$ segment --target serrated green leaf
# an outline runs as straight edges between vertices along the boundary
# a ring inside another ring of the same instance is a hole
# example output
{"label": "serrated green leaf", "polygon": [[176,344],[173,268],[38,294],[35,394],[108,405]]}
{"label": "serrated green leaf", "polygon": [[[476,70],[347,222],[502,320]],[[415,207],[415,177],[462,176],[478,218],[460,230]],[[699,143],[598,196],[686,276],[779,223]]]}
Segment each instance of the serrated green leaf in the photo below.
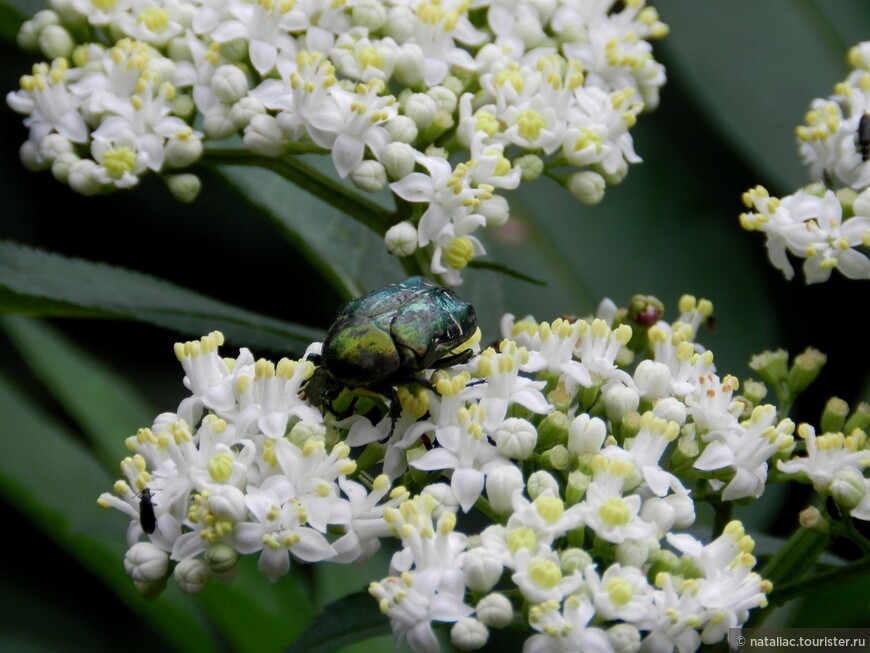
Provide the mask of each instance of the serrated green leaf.
{"label": "serrated green leaf", "polygon": [[0,242],[0,288],[6,288],[0,296],[0,314],[25,310],[29,315],[68,316],[72,306],[80,314],[143,321],[193,336],[199,336],[216,329],[221,330],[229,340],[251,347],[262,347],[277,351],[291,351],[299,355],[313,341],[323,336],[317,329],[282,321],[223,303],[152,276],[105,264],[72,258],[6,242]]}
{"label": "serrated green leaf", "polygon": [[344,598],[325,607],[306,631],[287,649],[285,653],[328,653],[341,646],[384,634],[390,632],[389,622],[379,609],[376,601],[366,592],[359,592]]}
{"label": "serrated green leaf", "polygon": [[124,445],[125,436],[134,433],[137,428],[151,424],[158,411],[124,378],[69,341],[48,325],[23,317],[0,317],[0,325],[7,333],[28,366],[92,442],[98,455],[109,470],[116,470],[122,457],[129,454]]}
{"label": "serrated green leaf", "polygon": [[108,586],[144,620],[148,622],[179,651],[217,651],[218,647],[200,611],[174,587],[153,601],[146,601],[137,593],[130,578],[124,573],[122,563],[125,550],[124,531],[128,519],[101,509],[95,504],[99,494],[111,488],[113,480],[92,455],[78,443],[65,427],[50,419],[25,396],[4,375],[0,373],[0,412],[4,417],[3,442],[4,452],[0,459],[0,496],[42,530],[52,540]]}

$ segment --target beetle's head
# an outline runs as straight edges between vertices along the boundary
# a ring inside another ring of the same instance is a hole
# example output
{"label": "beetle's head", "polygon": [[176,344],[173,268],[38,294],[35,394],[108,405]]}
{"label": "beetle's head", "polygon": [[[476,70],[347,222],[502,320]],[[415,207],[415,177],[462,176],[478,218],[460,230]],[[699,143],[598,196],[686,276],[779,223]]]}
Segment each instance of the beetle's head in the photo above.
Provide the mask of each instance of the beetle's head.
{"label": "beetle's head", "polygon": [[343,387],[322,363],[321,355],[312,354],[307,358],[317,366],[312,375],[308,380],[304,387],[304,391],[311,405],[318,407],[329,406],[341,391]]}

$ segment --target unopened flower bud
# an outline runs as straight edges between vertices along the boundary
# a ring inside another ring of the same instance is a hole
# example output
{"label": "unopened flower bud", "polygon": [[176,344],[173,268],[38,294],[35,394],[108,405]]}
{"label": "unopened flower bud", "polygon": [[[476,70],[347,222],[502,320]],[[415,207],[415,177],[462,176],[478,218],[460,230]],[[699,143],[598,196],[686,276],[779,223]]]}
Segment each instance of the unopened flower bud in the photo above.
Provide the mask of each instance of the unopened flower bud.
{"label": "unopened flower bud", "polygon": [[359,0],[353,4],[352,12],[353,24],[366,27],[370,31],[375,31],[381,28],[385,23],[387,19],[387,10],[384,4],[376,0]]}
{"label": "unopened flower bud", "polygon": [[87,159],[82,159],[70,165],[68,176],[68,183],[73,190],[85,196],[91,196],[96,194],[102,190],[103,186],[97,176],[98,166],[93,160]]}
{"label": "unopened flower bud", "polygon": [[197,594],[203,590],[207,584],[211,576],[208,564],[204,560],[193,558],[187,558],[178,563],[173,572],[173,577],[183,593],[190,594]]}
{"label": "unopened flower bud", "polygon": [[405,143],[411,143],[417,138],[418,132],[417,126],[412,119],[407,116],[401,115],[396,115],[387,120],[383,125],[389,134],[392,140]]}
{"label": "unopened flower bud", "polygon": [[211,572],[218,575],[227,574],[235,569],[240,559],[240,554],[233,548],[225,544],[216,544],[209,547],[205,550],[204,558]]}
{"label": "unopened flower bud", "polygon": [[17,34],[17,41],[18,47],[27,52],[36,52],[39,50],[38,33],[35,28],[33,20],[28,20],[23,22]]}
{"label": "unopened flower bud", "polygon": [[667,394],[670,386],[671,374],[670,370],[666,364],[659,362],[646,359],[640,362],[636,369],[633,377],[639,391],[644,398],[649,401],[653,401]]}
{"label": "unopened flower bud", "polygon": [[603,395],[606,413],[609,420],[614,423],[620,422],[623,416],[631,412],[636,411],[639,405],[640,398],[635,390],[624,385],[616,384],[605,388]]}
{"label": "unopened flower bud", "polygon": [[307,442],[312,441],[325,442],[326,438],[326,428],[325,424],[308,421],[299,421],[292,427],[288,436],[289,441],[301,449],[304,447]]}
{"label": "unopened flower bud", "polygon": [[809,348],[794,358],[792,366],[789,371],[787,380],[789,391],[794,396],[805,390],[818,376],[827,359],[826,355],[815,349]]}
{"label": "unopened flower bud", "polygon": [[620,160],[613,171],[606,171],[602,170],[601,172],[607,184],[613,186],[619,185],[626,177],[629,169],[628,164],[625,160]]}
{"label": "unopened flower bud", "polygon": [[206,505],[216,518],[233,522],[239,522],[244,520],[247,516],[247,508],[245,502],[245,496],[238,488],[230,486],[216,486],[211,491],[206,501]]}
{"label": "unopened flower bud", "polygon": [[477,547],[466,552],[463,567],[463,574],[466,586],[474,592],[487,592],[491,590],[502,576],[503,566],[497,555],[484,547]]}
{"label": "unopened flower bud", "polygon": [[383,189],[387,182],[387,175],[384,166],[379,162],[375,160],[364,160],[353,169],[350,174],[350,178],[354,185],[358,188],[365,191],[374,193]]}
{"label": "unopened flower bud", "polygon": [[243,97],[247,95],[249,88],[247,77],[243,71],[238,67],[234,65],[221,65],[213,73],[210,83],[211,88],[215,94],[220,100],[229,105],[235,103]]}
{"label": "unopened flower bud", "polygon": [[383,164],[390,179],[396,180],[401,179],[411,173],[416,165],[415,150],[407,143],[399,141],[395,141],[386,145],[382,150],[379,156],[379,160]]}
{"label": "unopened flower bud", "polygon": [[284,136],[277,119],[267,114],[260,114],[253,117],[245,129],[243,139],[245,144],[253,153],[273,157],[277,157],[283,154],[285,146]]}
{"label": "unopened flower bud", "polygon": [[53,176],[62,183],[67,184],[69,183],[69,172],[72,165],[73,164],[81,159],[76,154],[71,152],[61,154],[54,159],[51,166],[51,171]]}
{"label": "unopened flower bud", "polygon": [[41,158],[48,163],[53,162],[60,154],[71,153],[74,149],[72,143],[60,134],[48,134],[40,141],[38,149]]}
{"label": "unopened flower bud", "polygon": [[460,508],[458,500],[455,494],[447,483],[429,483],[421,492],[422,495],[428,495],[435,499],[435,507],[432,512],[433,516],[437,519],[446,511],[456,514]]}
{"label": "unopened flower bud", "polygon": [[491,507],[499,514],[509,514],[512,510],[512,495],[514,491],[521,490],[524,486],[522,471],[518,467],[511,465],[502,465],[491,471],[486,477],[486,491]]}
{"label": "unopened flower bud", "polygon": [[537,180],[543,172],[544,168],[544,163],[540,156],[533,154],[525,154],[514,159],[513,166],[519,168],[521,173],[521,181],[527,183]]}
{"label": "unopened flower bud", "polygon": [[418,239],[417,228],[410,222],[404,221],[390,227],[385,235],[385,241],[388,252],[393,255],[399,257],[410,256],[417,248]]}
{"label": "unopened flower bud", "polygon": [[568,450],[577,455],[598,454],[607,435],[607,428],[605,422],[599,418],[591,418],[584,413],[573,419],[569,427],[568,442]]}
{"label": "unopened flower bud", "polygon": [[606,630],[606,632],[611,645],[615,653],[636,653],[640,650],[641,644],[640,632],[636,626],[626,623],[619,623]]}
{"label": "unopened flower bud", "polygon": [[165,180],[167,186],[175,199],[183,203],[190,203],[195,200],[202,188],[202,183],[199,177],[193,174],[179,174],[167,176]]}
{"label": "unopened flower bud", "polygon": [[560,568],[564,577],[578,571],[584,571],[593,561],[589,553],[583,549],[578,547],[569,547],[559,553],[560,563]]}
{"label": "unopened flower bud", "polygon": [[589,205],[594,205],[601,202],[605,194],[606,183],[603,177],[598,173],[591,171],[581,171],[570,176],[567,182],[567,187],[570,193],[577,199],[583,203]]}
{"label": "unopened flower bud", "polygon": [[147,582],[161,581],[166,577],[169,563],[169,555],[151,542],[138,542],[131,547],[125,555],[124,564],[125,571],[134,581]]}
{"label": "unopened flower bud", "polygon": [[433,99],[439,109],[443,110],[450,114],[454,113],[458,104],[458,99],[456,94],[446,86],[440,85],[431,88],[426,91],[426,95]]}
{"label": "unopened flower bud", "polygon": [[264,105],[257,99],[251,96],[247,96],[242,98],[231,107],[229,114],[230,118],[238,129],[244,129],[255,116],[267,113]]}
{"label": "unopened flower bud", "polygon": [[[203,117],[202,130],[210,139],[221,140],[229,137],[237,131],[236,125],[230,117],[228,108],[220,103],[208,109]],[[283,143],[283,138],[273,146],[273,148]]]}
{"label": "unopened flower bud", "polygon": [[509,206],[507,200],[500,195],[493,195],[488,199],[483,199],[478,206],[477,212],[485,217],[487,227],[496,227],[504,225],[509,218],[510,214]]}
{"label": "unopened flower bud", "polygon": [[423,129],[429,126],[434,121],[438,107],[434,100],[426,94],[420,93],[413,93],[403,102],[403,113],[414,121],[418,129]]}
{"label": "unopened flower bud", "polygon": [[533,424],[524,419],[516,418],[508,418],[501,423],[492,436],[499,451],[506,457],[518,460],[524,460],[530,456],[534,450],[538,437],[537,431]]}
{"label": "unopened flower bud", "polygon": [[196,106],[192,97],[186,94],[177,94],[171,101],[171,109],[173,114],[184,119],[191,119],[196,111]]}
{"label": "unopened flower bud", "polygon": [[668,421],[673,421],[682,426],[687,421],[687,409],[684,403],[673,397],[664,397],[657,400],[653,408],[653,412],[656,417],[662,418]]}
{"label": "unopened flower bud", "polygon": [[616,545],[615,560],[622,565],[640,568],[646,564],[652,554],[656,552],[660,549],[659,540],[655,537],[650,537],[637,540],[627,540]]}
{"label": "unopened flower bud", "polygon": [[686,529],[693,525],[696,519],[695,506],[693,499],[689,495],[682,493],[672,493],[664,499],[674,510],[674,519],[673,528],[678,529]]}
{"label": "unopened flower bud", "polygon": [[472,651],[482,648],[486,643],[489,636],[489,632],[486,626],[477,619],[470,617],[466,617],[456,622],[451,629],[451,642],[456,649],[460,651]]}
{"label": "unopened flower bud", "polygon": [[172,138],[168,139],[165,150],[165,163],[167,167],[174,168],[184,168],[189,166],[196,162],[202,156],[203,150],[202,141],[189,131],[183,131]]}
{"label": "unopened flower bud", "polygon": [[247,38],[243,37],[238,37],[221,43],[220,48],[220,54],[228,61],[236,63],[240,62],[247,57],[249,50],[249,42]]}
{"label": "unopened flower bud", "polygon": [[391,37],[400,43],[405,42],[410,38],[413,37],[416,30],[417,21],[416,16],[409,6],[403,5],[394,5],[389,9],[385,29],[386,35]]}
{"label": "unopened flower bud", "polygon": [[863,475],[853,468],[847,467],[838,471],[834,476],[830,486],[830,492],[837,504],[844,508],[846,511],[850,511],[858,505],[867,493],[867,489]]}
{"label": "unopened flower bud", "polygon": [[651,497],[644,502],[640,512],[640,517],[647,522],[654,523],[657,527],[660,533],[666,533],[670,531],[673,526],[676,516],[674,508],[662,498],[656,497]]}
{"label": "unopened flower bud", "polygon": [[48,59],[52,59],[70,56],[75,46],[75,42],[67,30],[63,27],[59,25],[49,25],[39,34],[38,41],[39,48]]}
{"label": "unopened flower bud", "polygon": [[545,493],[543,492],[550,491],[554,497],[559,497],[559,485],[556,479],[549,473],[543,470],[540,470],[533,473],[529,478],[527,485],[527,490],[529,497],[534,500]]}
{"label": "unopened flower bud", "polygon": [[491,593],[480,600],[475,607],[475,611],[478,619],[484,624],[489,627],[499,629],[507,627],[512,623],[514,616],[513,606],[508,598],[502,594],[498,593]]}

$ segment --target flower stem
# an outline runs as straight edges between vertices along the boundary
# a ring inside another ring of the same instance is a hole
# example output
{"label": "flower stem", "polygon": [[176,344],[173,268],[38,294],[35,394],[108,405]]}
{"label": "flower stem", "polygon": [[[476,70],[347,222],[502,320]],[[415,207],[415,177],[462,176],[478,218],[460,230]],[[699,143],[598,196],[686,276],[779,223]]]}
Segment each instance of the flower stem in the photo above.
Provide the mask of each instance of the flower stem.
{"label": "flower stem", "polygon": [[251,166],[258,166],[272,171],[346,214],[381,236],[385,234],[387,230],[395,220],[395,216],[377,204],[361,197],[295,156],[288,156],[281,158],[271,158],[256,156],[244,150],[238,149],[208,149],[204,158],[209,162],[220,165]]}

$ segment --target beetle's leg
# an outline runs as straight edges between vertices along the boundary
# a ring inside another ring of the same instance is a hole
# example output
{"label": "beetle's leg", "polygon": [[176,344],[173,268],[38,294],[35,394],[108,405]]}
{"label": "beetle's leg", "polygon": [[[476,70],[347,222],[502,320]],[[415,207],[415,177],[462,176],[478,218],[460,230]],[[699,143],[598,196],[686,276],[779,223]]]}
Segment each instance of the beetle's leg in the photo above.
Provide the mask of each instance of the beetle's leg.
{"label": "beetle's leg", "polygon": [[474,352],[470,349],[466,349],[461,352],[443,357],[432,364],[431,369],[441,369],[453,365],[463,364],[472,358]]}

